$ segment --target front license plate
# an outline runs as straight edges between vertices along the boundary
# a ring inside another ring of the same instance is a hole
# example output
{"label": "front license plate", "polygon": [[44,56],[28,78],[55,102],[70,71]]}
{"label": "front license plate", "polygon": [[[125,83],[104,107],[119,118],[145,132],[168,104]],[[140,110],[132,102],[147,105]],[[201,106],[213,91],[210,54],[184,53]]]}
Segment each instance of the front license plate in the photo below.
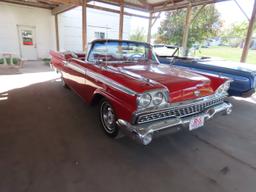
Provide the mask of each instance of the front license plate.
{"label": "front license plate", "polygon": [[204,126],[204,117],[200,116],[198,116],[193,118],[192,118],[189,124],[189,130],[191,131],[200,127]]}

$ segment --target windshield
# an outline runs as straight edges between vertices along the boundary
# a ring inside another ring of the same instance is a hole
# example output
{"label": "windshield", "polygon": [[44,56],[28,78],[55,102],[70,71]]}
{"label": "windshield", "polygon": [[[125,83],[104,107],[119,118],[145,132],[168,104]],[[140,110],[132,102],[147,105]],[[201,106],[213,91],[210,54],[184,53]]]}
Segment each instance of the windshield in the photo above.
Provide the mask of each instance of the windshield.
{"label": "windshield", "polygon": [[146,44],[146,43],[118,41],[103,41],[101,42],[95,42],[93,45],[91,50],[89,54],[88,61],[93,62],[103,62],[118,63],[127,62],[142,61],[142,60],[146,61],[151,60],[156,61],[155,56],[152,54],[150,45]]}
{"label": "windshield", "polygon": [[164,46],[159,46],[155,45],[154,48],[154,50],[157,55],[157,56],[164,57],[171,57],[176,56],[174,55],[178,52],[178,48],[176,47],[166,46],[162,45]]}

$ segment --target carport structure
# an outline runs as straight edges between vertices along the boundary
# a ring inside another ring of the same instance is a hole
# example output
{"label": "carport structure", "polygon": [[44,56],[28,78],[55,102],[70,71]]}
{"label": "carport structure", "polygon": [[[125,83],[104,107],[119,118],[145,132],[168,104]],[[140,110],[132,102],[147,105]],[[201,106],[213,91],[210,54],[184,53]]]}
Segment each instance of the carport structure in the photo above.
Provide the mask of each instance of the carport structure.
{"label": "carport structure", "polygon": [[[61,88],[59,80],[45,81],[49,78],[48,72],[18,74],[16,79],[14,75],[2,76],[0,79],[1,85],[10,82],[17,82],[22,85],[0,93],[0,120],[1,124],[0,135],[0,191],[35,191],[39,192],[94,191],[123,191],[195,191],[199,192],[212,191],[254,191],[256,185],[255,180],[256,176],[255,125],[254,119],[256,111],[255,104],[244,102],[231,98],[235,108],[234,113],[226,119],[209,122],[209,129],[203,129],[192,134],[179,134],[174,137],[168,136],[157,141],[151,146],[146,148],[124,139],[114,141],[101,135],[96,108],[88,107],[70,91]],[[53,10],[58,25],[56,14],[82,4],[42,3],[36,3],[25,1],[32,6],[42,7]],[[83,2],[83,30],[84,48],[86,44],[86,7],[93,7],[89,2]],[[126,12],[125,8],[133,8],[126,3],[118,10],[109,10],[120,14],[120,24],[124,23],[122,17],[127,14],[138,15]],[[149,26],[152,26],[158,17],[159,11],[153,11],[148,11]],[[44,70],[49,70],[48,66],[42,64]],[[179,8],[190,6],[191,11],[191,4],[185,4]],[[108,8],[96,7],[102,10],[108,10]],[[122,30],[122,25],[120,25],[120,33]],[[146,10],[138,7],[139,10]],[[151,35],[149,30],[149,40]]]}
{"label": "carport structure", "polygon": [[[173,10],[187,8],[187,14],[185,22],[184,20],[184,25],[182,45],[183,50],[187,50],[187,43],[189,32],[189,28],[191,23],[194,18],[192,18],[192,7],[197,6],[202,6],[198,13],[202,10],[202,8],[208,4],[220,2],[229,0],[93,0],[95,1],[89,0],[0,0],[0,1],[19,4],[43,8],[51,9],[54,16],[55,14],[56,38],[56,46],[59,51],[59,40],[58,23],[58,19],[57,15],[61,13],[69,10],[78,6],[82,6],[82,40],[83,50],[86,50],[87,42],[87,8],[91,8],[115,13],[119,14],[119,39],[121,40],[123,37],[124,14],[125,15],[140,17],[148,19],[148,27],[147,42],[151,42],[151,30],[156,21],[160,17],[161,12]],[[252,14],[250,18],[248,17],[249,22],[248,29],[241,58],[241,62],[246,62],[247,57],[249,48],[253,33],[253,28],[255,23],[256,17],[256,0],[254,0],[254,4]],[[146,12],[148,16],[132,13],[124,9],[127,8]],[[115,6],[120,9],[108,8],[107,6],[95,4],[97,2]],[[244,13],[240,5],[234,0],[242,11]],[[195,17],[198,15],[197,13]]]}

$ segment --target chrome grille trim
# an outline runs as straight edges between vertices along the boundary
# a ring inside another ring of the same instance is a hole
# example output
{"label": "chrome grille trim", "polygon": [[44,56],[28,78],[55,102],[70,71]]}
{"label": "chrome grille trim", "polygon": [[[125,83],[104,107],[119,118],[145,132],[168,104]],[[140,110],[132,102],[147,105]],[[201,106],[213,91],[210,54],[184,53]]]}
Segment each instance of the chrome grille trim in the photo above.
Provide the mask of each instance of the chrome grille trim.
{"label": "chrome grille trim", "polygon": [[136,118],[136,124],[141,124],[150,122],[154,121],[159,120],[170,118],[174,118],[176,117],[181,118],[186,117],[197,114],[202,112],[210,107],[220,104],[224,102],[224,97],[216,98],[217,97],[204,101],[198,102],[190,104],[177,106],[168,108],[168,109],[161,110],[149,113],[145,113],[140,115]]}

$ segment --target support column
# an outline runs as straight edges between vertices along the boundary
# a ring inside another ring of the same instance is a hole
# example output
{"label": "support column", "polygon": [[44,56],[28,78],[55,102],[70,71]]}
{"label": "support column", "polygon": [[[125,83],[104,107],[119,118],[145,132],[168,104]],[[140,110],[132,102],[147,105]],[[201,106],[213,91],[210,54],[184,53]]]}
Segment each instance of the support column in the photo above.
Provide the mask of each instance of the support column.
{"label": "support column", "polygon": [[256,0],[254,0],[254,5],[251,18],[249,22],[249,24],[246,38],[242,54],[241,59],[240,61],[244,63],[245,62],[246,62],[248,54],[248,50],[249,50],[252,37],[253,33],[253,29],[256,19]]}
{"label": "support column", "polygon": [[122,40],[123,38],[123,28],[124,14],[124,4],[123,0],[121,0],[120,7],[119,23],[119,40]]}
{"label": "support column", "polygon": [[87,47],[87,0],[83,0],[82,7],[82,45],[83,51],[86,51]]}
{"label": "support column", "polygon": [[58,14],[56,14],[54,15],[55,19],[55,25],[56,39],[56,48],[58,52],[60,50],[59,41],[59,31],[58,18]]}
{"label": "support column", "polygon": [[187,13],[185,22],[183,32],[182,47],[183,54],[185,57],[188,53],[187,43],[188,39],[190,25],[191,21],[192,11],[192,6],[189,5],[187,8]]}
{"label": "support column", "polygon": [[152,26],[152,22],[153,12],[150,12],[148,26],[147,42],[150,43],[151,41],[151,36]]}

